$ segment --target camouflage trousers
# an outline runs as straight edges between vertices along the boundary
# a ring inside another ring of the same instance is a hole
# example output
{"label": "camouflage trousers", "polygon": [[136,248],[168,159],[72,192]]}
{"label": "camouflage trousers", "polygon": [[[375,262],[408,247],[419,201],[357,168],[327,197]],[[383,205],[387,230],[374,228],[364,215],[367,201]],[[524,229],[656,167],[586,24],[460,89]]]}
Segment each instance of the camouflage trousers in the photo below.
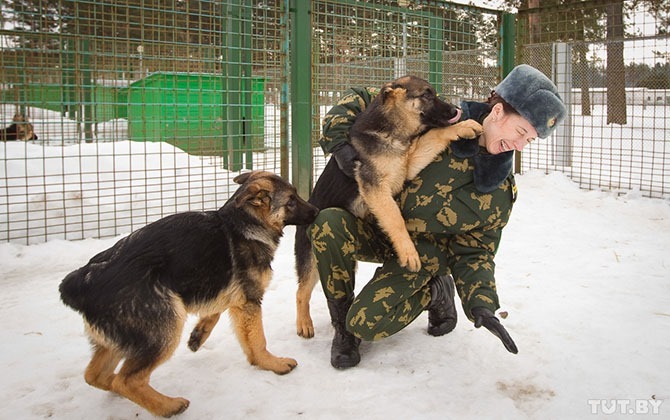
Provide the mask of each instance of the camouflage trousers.
{"label": "camouflage trousers", "polygon": [[429,282],[434,275],[449,274],[447,262],[447,246],[430,235],[414,235],[413,239],[422,262],[422,267],[419,272],[412,272],[400,266],[386,235],[382,233],[375,223],[357,218],[346,210],[335,208],[329,208],[321,211],[313,224],[308,227],[308,234],[310,238],[324,292],[328,299],[345,299],[353,297],[355,292],[355,274],[357,261],[382,263],[368,283],[364,285],[353,301],[346,318],[347,329],[356,336],[364,340],[378,340],[396,333],[408,325],[425,310],[431,300]]}

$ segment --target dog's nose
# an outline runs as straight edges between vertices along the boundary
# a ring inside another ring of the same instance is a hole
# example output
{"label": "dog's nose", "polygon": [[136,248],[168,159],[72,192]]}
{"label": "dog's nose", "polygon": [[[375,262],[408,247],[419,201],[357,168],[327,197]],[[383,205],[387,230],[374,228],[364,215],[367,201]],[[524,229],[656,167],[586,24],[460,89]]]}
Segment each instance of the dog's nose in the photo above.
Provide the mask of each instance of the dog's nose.
{"label": "dog's nose", "polygon": [[310,221],[307,223],[311,223],[315,220],[318,215],[320,211],[319,208],[316,207],[310,204],[309,204],[311,208],[310,209]]}

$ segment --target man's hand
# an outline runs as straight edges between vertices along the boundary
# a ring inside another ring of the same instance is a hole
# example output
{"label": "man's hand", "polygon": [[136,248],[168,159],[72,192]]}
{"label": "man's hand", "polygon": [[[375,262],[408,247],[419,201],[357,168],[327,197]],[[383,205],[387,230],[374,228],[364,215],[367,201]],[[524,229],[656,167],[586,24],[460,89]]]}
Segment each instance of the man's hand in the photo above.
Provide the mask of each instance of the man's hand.
{"label": "man's hand", "polygon": [[351,143],[347,142],[343,142],[336,146],[332,151],[333,158],[335,159],[338,166],[347,176],[351,178],[355,178],[354,170],[356,166],[356,162],[359,157],[358,153]]}
{"label": "man's hand", "polygon": [[474,307],[471,311],[475,321],[475,327],[479,329],[482,325],[499,338],[507,350],[513,354],[517,354],[518,350],[513,340],[492,311],[484,307]]}

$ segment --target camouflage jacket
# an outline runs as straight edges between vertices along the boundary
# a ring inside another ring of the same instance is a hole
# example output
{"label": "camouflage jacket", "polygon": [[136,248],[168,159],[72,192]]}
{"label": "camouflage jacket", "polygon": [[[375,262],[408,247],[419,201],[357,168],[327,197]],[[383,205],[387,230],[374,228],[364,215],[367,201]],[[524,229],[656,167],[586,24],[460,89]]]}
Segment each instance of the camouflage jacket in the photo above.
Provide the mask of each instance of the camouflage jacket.
{"label": "camouflage jacket", "polygon": [[[489,193],[481,193],[475,186],[473,178],[475,160],[471,157],[463,158],[456,157],[451,149],[447,149],[420,173],[418,177],[408,183],[397,198],[409,232],[414,235],[430,235],[439,243],[444,243],[445,247],[436,248],[436,252],[447,252],[451,271],[466,314],[471,319],[471,308],[482,305],[495,312],[499,307],[494,275],[494,257],[498,249],[503,228],[507,224],[516,196],[516,187],[513,176],[510,172],[499,186]],[[328,113],[324,120],[323,135],[319,141],[324,152],[329,153],[336,145],[349,140],[348,131],[356,117],[371,101],[378,91],[375,87],[351,90]],[[481,122],[487,114],[483,111],[488,108],[472,102],[463,102],[464,115]],[[486,153],[482,147],[478,153]]]}

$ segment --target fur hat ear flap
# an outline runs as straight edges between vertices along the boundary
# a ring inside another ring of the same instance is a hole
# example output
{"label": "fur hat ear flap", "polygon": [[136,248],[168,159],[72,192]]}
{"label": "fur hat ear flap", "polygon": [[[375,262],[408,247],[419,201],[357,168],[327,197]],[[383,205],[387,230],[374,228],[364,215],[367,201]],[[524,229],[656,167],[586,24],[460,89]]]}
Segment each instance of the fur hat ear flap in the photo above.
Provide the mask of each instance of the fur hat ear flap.
{"label": "fur hat ear flap", "polygon": [[474,171],[473,178],[475,186],[480,193],[490,193],[498,188],[512,171],[513,165],[513,161],[514,151],[510,151],[494,155],[480,153],[474,156]]}

